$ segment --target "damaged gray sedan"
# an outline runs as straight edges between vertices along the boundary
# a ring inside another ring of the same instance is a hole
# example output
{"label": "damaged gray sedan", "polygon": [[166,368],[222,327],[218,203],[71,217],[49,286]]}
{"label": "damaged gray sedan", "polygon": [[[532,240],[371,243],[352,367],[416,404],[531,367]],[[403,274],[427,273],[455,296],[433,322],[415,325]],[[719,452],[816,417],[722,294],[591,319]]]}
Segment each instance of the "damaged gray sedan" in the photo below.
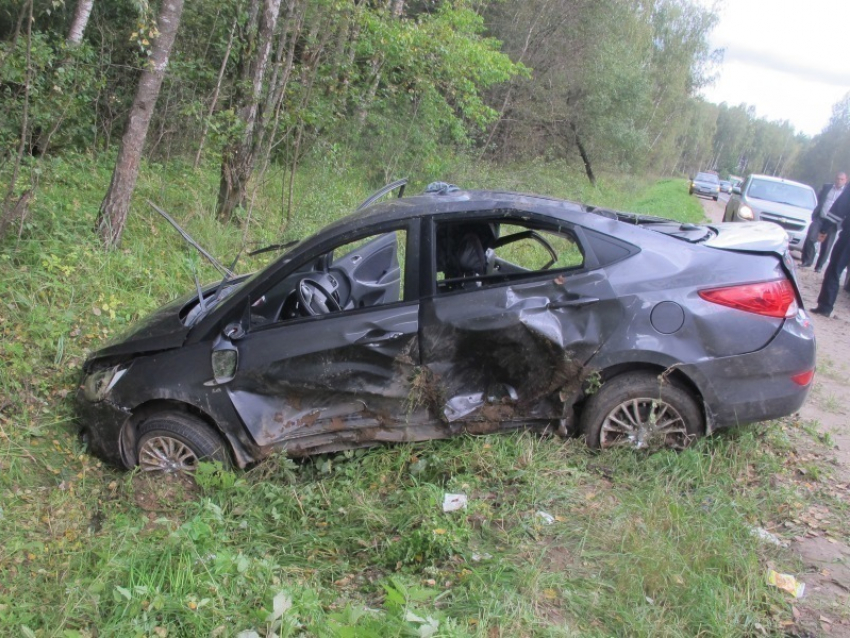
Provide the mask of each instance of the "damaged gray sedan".
{"label": "damaged gray sedan", "polygon": [[546,197],[505,192],[467,191],[438,182],[421,195],[372,203],[391,189],[383,189],[354,213],[295,245],[265,269],[249,276],[233,276],[163,307],[137,325],[129,335],[89,357],[78,396],[80,418],[93,450],[114,464],[147,470],[186,471],[203,458],[245,466],[279,449],[295,455],[522,428],[549,429],[563,436],[583,436],[591,447],[681,448],[715,429],[792,414],[803,404],[813,380],[815,356],[814,330],[803,308],[784,230],[771,223],[697,225],[601,209]]}

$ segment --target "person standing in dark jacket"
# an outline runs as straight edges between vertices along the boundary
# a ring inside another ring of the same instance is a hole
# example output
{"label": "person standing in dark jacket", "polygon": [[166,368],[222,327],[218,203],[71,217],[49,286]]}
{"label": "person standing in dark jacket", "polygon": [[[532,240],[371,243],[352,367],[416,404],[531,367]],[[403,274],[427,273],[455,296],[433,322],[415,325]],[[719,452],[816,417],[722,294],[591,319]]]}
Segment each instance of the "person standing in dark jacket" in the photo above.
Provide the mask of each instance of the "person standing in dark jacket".
{"label": "person standing in dark jacket", "polygon": [[831,207],[822,225],[820,240],[826,239],[826,234],[840,226],[840,230],[832,251],[821,288],[816,307],[811,309],[812,313],[828,316],[832,314],[840,286],[840,276],[843,270],[850,265],[850,188],[844,188],[842,192]]}
{"label": "person standing in dark jacket", "polygon": [[801,267],[809,267],[814,263],[816,246],[820,243],[820,250],[814,272],[821,272],[828,259],[836,237],[836,230],[833,226],[832,232],[826,233],[825,241],[820,239],[826,217],[832,205],[842,192],[847,182],[847,175],[843,172],[839,172],[836,176],[833,184],[825,183],[817,195],[817,205],[813,211],[811,221],[803,247],[801,262]]}

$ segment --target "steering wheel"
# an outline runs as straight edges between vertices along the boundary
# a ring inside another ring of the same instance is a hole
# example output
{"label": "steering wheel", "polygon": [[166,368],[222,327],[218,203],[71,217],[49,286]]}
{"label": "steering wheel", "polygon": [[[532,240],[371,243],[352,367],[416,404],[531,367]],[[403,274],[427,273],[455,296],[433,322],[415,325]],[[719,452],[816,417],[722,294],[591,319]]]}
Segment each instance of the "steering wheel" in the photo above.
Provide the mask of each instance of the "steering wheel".
{"label": "steering wheel", "polygon": [[339,303],[325,287],[314,280],[309,278],[305,278],[300,281],[297,288],[297,294],[300,307],[310,316],[318,316],[340,311],[341,307]]}

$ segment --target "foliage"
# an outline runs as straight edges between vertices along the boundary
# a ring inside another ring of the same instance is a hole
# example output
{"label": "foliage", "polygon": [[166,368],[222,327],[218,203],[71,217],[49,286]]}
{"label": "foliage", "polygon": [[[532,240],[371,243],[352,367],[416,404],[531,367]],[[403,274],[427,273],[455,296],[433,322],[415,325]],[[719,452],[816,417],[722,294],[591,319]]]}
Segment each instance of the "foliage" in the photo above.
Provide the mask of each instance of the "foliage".
{"label": "foliage", "polygon": [[89,46],[70,51],[66,49],[63,42],[46,33],[34,33],[28,47],[24,38],[14,42],[0,42],[0,108],[0,162],[6,161],[17,148],[22,132],[24,112],[28,118],[24,132],[27,154],[38,155],[48,150],[48,145],[59,148],[76,146],[90,137],[94,123],[90,106],[103,84],[94,64],[96,56]]}
{"label": "foliage", "polygon": [[794,176],[816,187],[823,183],[830,182],[838,171],[850,172],[850,91],[833,108],[833,114],[828,125],[820,134],[816,136],[800,155],[793,172]]}
{"label": "foliage", "polygon": [[[368,178],[372,185],[403,174],[440,173],[450,170],[454,154],[485,151],[502,163],[540,158],[581,166],[576,143],[583,143],[589,161],[602,172],[619,170],[679,176],[706,167],[726,173],[764,172],[794,176],[819,184],[843,162],[841,136],[829,132],[810,140],[795,133],[789,123],[760,120],[749,106],[707,105],[695,93],[711,80],[719,54],[707,46],[717,16],[692,0],[666,0],[650,3],[639,0],[534,0],[522,3],[452,1],[435,3],[388,1],[351,3],[334,0],[298,0],[284,5],[275,35],[271,71],[262,98],[257,182],[270,169],[288,185],[303,158],[319,149],[335,148],[337,155],[372,165]],[[152,36],[152,8],[142,0],[97,1],[81,49],[66,52],[64,38],[74,3],[36,2],[28,65],[26,33],[16,29],[24,4],[19,0],[0,0],[0,113],[0,154],[10,159],[21,139],[23,79],[30,74],[30,121],[24,134],[29,153],[108,150],[121,134]],[[249,1],[200,1],[188,3],[150,131],[146,154],[155,159],[193,156],[204,139],[204,161],[217,163],[224,144],[239,133],[239,63],[254,54],[246,35]]]}
{"label": "foliage", "polygon": [[496,157],[539,155],[574,156],[579,138],[592,161],[601,166],[640,169],[653,165],[672,164],[679,150],[674,142],[688,124],[681,113],[698,88],[705,83],[713,59],[706,39],[717,17],[694,2],[675,0],[650,3],[607,0],[600,2],[575,2],[538,0],[518,5],[507,3],[492,6],[489,19],[497,35],[505,41],[506,51],[532,68],[532,77],[496,89],[496,100],[502,101],[505,115],[491,150]]}

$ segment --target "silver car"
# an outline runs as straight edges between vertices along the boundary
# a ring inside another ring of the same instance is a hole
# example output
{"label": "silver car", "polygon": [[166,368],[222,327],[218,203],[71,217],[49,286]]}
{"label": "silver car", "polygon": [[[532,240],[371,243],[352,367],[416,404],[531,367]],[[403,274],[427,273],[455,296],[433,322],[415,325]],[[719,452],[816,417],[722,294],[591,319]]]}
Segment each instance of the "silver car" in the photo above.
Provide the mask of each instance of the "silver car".
{"label": "silver car", "polygon": [[700,172],[690,181],[689,194],[695,194],[713,198],[717,202],[720,190],[720,184],[719,179],[716,173],[704,172]]}
{"label": "silver car", "polygon": [[770,221],[782,227],[788,235],[790,249],[801,250],[804,242],[813,211],[817,203],[816,193],[810,186],[797,182],[767,175],[750,175],[741,188],[733,188],[733,195],[725,207],[724,221],[736,222],[743,221]]}

